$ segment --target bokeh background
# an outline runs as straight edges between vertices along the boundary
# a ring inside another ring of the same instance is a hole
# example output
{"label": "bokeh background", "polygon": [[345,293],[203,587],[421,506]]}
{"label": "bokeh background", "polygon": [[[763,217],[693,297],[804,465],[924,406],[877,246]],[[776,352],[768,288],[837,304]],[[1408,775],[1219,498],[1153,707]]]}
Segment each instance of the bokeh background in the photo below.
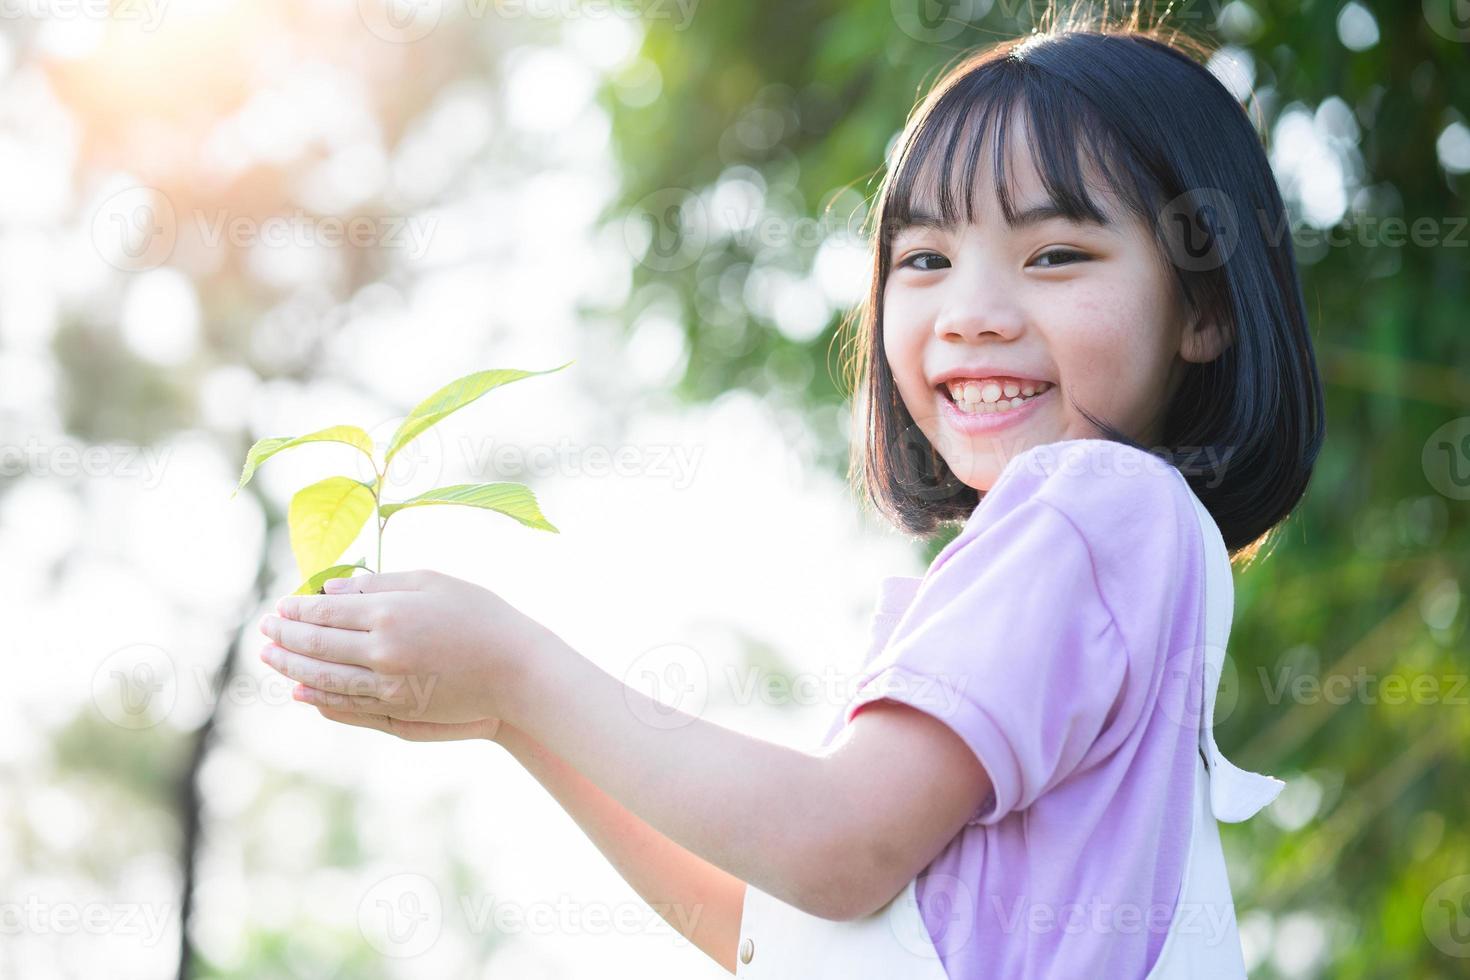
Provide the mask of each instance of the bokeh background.
{"label": "bokeh background", "polygon": [[[314,445],[273,458],[238,497],[230,497],[250,442],[350,421],[384,441],[407,408],[447,380],[486,367],[571,368],[495,391],[423,437],[389,475],[395,497],[454,482],[518,480],[533,488],[558,535],[458,507],[404,512],[387,530],[384,568],[432,567],[491,587],[628,683],[659,682],[668,663],[698,662],[703,716],[773,740],[811,744],[844,701],[841,685],[749,685],[749,679],[832,678],[859,655],[879,578],[921,572],[945,540],[908,540],[861,509],[844,480],[850,428],[833,331],[867,284],[860,221],[908,109],[941,69],[974,45],[1030,31],[1042,6],[1017,0],[712,2],[664,0],[0,0],[0,977],[698,977],[724,974],[645,907],[560,809],[496,745],[409,743],[324,721],[258,661],[257,617],[297,583],[283,521],[290,494],[304,483],[361,466],[346,446]],[[1237,608],[1217,738],[1238,763],[1288,780],[1284,794],[1252,822],[1221,827],[1253,977],[1433,977],[1470,975],[1470,719],[1464,591],[1470,568],[1470,245],[1465,194],[1470,163],[1470,13],[1463,0],[1176,2],[1166,21],[1219,47],[1210,65],[1258,121],[1287,204],[1329,399],[1328,440],[1309,494],[1264,559],[1237,574]]]}

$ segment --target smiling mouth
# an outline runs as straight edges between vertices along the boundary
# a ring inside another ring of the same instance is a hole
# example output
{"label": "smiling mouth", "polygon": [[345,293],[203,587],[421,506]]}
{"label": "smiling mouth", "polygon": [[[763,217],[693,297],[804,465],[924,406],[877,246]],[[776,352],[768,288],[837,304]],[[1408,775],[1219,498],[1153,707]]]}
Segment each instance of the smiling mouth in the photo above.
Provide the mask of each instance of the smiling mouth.
{"label": "smiling mouth", "polygon": [[[1002,414],[1020,407],[1050,391],[1053,386],[1050,382],[1029,383],[1023,386],[1015,383],[1004,384],[992,381],[982,382],[969,382],[957,387],[959,397],[949,383],[942,383],[936,386],[942,397],[949,401],[959,412],[969,415],[985,415]],[[1030,395],[1024,392],[1027,387],[1034,389]]]}

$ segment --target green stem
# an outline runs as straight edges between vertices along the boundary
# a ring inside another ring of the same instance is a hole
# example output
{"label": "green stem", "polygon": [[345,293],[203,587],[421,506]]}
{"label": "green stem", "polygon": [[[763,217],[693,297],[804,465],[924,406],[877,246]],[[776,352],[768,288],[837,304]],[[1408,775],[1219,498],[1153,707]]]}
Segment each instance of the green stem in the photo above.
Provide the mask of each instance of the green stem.
{"label": "green stem", "polygon": [[383,474],[378,472],[374,463],[375,475],[375,481],[373,491],[375,503],[375,522],[377,526],[377,566],[374,573],[382,571],[382,541],[385,522],[380,513],[381,503],[380,499]]}

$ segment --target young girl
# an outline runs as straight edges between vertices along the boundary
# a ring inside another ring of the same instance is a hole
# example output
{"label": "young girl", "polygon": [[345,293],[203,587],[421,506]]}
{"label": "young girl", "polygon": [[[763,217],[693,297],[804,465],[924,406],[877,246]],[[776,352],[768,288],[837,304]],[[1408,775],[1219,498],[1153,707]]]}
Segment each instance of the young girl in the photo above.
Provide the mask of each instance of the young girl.
{"label": "young girl", "polygon": [[909,119],[877,199],[873,279],[852,350],[861,427],[854,468],[877,507],[910,533],[963,523],[922,577],[883,580],[860,687],[813,752],[782,747],[688,716],[653,726],[655,706],[487,590],[433,572],[387,573],[328,583],[329,596],[284,598],[261,628],[275,642],[261,655],[329,719],[423,740],[487,736],[505,747],[547,787],[647,902],[715,960],[742,977],[1244,977],[1244,967],[1216,821],[1243,821],[1277,796],[1281,781],[1233,767],[1213,740],[1213,707],[1232,615],[1231,557],[1248,558],[1301,499],[1323,436],[1322,397],[1289,238],[1270,240],[1262,229],[1281,227],[1282,204],[1257,135],[1236,101],[1179,41],[1133,27],[1051,30],[976,53],[942,78]]}

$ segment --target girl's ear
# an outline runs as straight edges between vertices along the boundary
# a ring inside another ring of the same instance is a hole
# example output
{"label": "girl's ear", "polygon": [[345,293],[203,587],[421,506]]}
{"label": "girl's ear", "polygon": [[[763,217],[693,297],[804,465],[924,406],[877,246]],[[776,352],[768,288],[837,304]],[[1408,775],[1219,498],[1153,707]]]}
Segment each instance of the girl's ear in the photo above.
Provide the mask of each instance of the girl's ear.
{"label": "girl's ear", "polygon": [[1220,355],[1228,344],[1224,332],[1221,328],[1218,319],[1212,316],[1202,315],[1190,319],[1181,335],[1180,354],[1186,362],[1205,363],[1212,361]]}

